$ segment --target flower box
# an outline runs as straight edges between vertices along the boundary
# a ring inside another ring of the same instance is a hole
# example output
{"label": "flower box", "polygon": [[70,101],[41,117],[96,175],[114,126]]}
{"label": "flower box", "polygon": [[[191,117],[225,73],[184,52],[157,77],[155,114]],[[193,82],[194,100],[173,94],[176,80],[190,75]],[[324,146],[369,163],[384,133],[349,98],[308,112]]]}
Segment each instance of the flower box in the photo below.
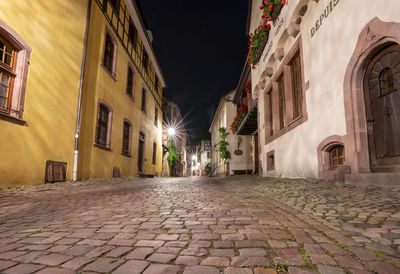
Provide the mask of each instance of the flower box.
{"label": "flower box", "polygon": [[275,22],[278,17],[279,17],[282,7],[283,7],[282,2],[279,2],[279,3],[275,5],[272,11],[271,16],[272,21]]}

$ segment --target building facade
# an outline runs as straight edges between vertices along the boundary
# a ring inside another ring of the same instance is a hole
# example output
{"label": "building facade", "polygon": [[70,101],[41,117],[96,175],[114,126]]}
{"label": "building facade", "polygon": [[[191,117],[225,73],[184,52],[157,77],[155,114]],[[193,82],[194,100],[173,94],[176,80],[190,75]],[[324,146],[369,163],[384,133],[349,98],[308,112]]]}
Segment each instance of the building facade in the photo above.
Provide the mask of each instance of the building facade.
{"label": "building facade", "polygon": [[383,5],[371,0],[362,1],[314,0],[287,1],[271,21],[267,18],[262,19],[261,1],[254,0],[250,3],[251,11],[248,30],[253,33],[263,25],[268,23],[269,34],[264,48],[260,50],[251,73],[253,99],[258,101],[258,125],[262,176],[309,177],[343,181],[354,184],[363,185],[370,183],[379,184],[399,183],[400,159],[400,124],[398,118],[400,99],[399,91],[400,76],[398,72],[400,59],[399,43],[400,39],[400,17],[396,9],[387,7],[398,7],[398,1],[389,0]]}
{"label": "building facade", "polygon": [[[162,112],[161,107],[164,80],[151,45],[150,33],[146,30],[135,2],[130,0],[99,0],[69,1],[68,5],[57,0],[52,2],[18,3],[4,1],[0,3],[0,73],[2,78],[0,100],[0,123],[2,138],[11,140],[2,144],[3,156],[0,160],[0,186],[23,184],[29,185],[76,179],[134,176],[141,174],[160,175],[162,166],[161,135]],[[30,14],[29,19],[21,19],[20,14]]]}
{"label": "building facade", "polygon": [[212,167],[211,160],[212,150],[211,143],[211,139],[207,138],[205,139],[200,140],[200,148],[199,152],[200,156],[200,170],[201,176],[210,176],[211,174],[211,165]]}
{"label": "building facade", "polygon": [[151,34],[147,31],[135,1],[113,0],[94,0],[92,4],[88,44],[88,55],[85,70],[85,79],[84,94],[82,100],[82,118],[81,133],[79,145],[79,162],[78,173],[81,178],[98,178],[111,177],[116,170],[122,177],[134,176],[138,174],[160,176],[162,168],[162,89],[166,86],[152,46]]}
{"label": "building facade", "polygon": [[[251,138],[248,136],[239,136],[230,132],[231,124],[237,112],[237,108],[233,101],[235,93],[235,89],[221,98],[218,106],[213,118],[209,131],[211,135],[211,141],[212,153],[211,157],[212,173],[221,176],[228,176],[237,174],[250,173],[252,169],[251,162],[252,157],[251,152]],[[225,128],[228,134],[227,139],[228,144],[227,148],[230,153],[231,158],[224,163],[224,160],[220,157],[218,149],[218,144],[220,140],[219,128]]]}

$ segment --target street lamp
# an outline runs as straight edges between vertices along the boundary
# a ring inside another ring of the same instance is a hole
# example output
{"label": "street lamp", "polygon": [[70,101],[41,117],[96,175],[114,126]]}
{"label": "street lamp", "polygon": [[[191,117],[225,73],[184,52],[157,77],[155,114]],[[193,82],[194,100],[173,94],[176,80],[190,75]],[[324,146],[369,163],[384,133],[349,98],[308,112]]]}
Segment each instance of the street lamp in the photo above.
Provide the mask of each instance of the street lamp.
{"label": "street lamp", "polygon": [[173,136],[177,133],[176,132],[175,128],[169,127],[171,128],[168,128],[167,132],[169,136]]}
{"label": "street lamp", "polygon": [[193,161],[197,160],[197,156],[195,155],[193,155],[192,158]]}

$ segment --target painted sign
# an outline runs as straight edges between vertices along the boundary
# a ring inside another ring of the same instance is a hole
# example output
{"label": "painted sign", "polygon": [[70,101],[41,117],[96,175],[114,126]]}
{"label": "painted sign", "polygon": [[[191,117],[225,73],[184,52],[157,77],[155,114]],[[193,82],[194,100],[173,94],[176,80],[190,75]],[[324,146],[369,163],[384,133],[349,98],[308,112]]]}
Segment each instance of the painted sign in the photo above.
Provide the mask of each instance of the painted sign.
{"label": "painted sign", "polygon": [[311,37],[313,37],[320,28],[322,25],[324,20],[329,17],[332,12],[339,2],[339,0],[332,0],[325,9],[323,13],[319,16],[319,19],[315,22],[315,26],[312,27],[311,32]]}

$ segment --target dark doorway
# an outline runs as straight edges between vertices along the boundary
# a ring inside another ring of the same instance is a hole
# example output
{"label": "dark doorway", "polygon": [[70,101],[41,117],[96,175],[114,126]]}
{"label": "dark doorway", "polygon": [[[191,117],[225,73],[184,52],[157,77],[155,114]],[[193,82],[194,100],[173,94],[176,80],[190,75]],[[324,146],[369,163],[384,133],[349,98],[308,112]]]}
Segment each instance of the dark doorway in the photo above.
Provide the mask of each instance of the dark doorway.
{"label": "dark doorway", "polygon": [[394,45],[380,51],[371,61],[367,68],[364,80],[364,84],[367,124],[369,149],[371,169],[372,172],[387,172],[400,171],[400,74],[400,45]]}
{"label": "dark doorway", "polygon": [[143,173],[144,171],[144,161],[145,143],[145,137],[144,133],[140,132],[139,134],[139,138],[138,155],[138,171],[139,173]]}

